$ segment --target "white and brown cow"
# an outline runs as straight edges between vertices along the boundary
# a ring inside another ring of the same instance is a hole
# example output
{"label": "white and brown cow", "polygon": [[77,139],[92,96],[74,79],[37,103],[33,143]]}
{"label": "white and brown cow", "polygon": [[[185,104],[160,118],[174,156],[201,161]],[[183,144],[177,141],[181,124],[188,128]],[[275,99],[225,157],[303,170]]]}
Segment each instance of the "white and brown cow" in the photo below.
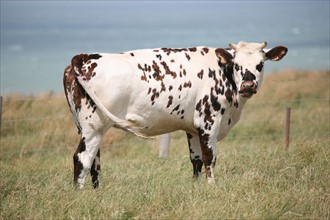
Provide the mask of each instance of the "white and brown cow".
{"label": "white and brown cow", "polygon": [[96,54],[81,54],[74,57],[64,73],[64,84],[65,94],[81,138],[79,145],[73,157],[74,163],[74,182],[83,187],[88,171],[91,175],[94,187],[98,187],[100,170],[100,144],[103,136],[110,127],[115,127],[123,129],[142,137],[158,135],[178,130],[186,131],[190,152],[190,157],[193,167],[193,174],[196,179],[201,176],[202,167],[204,164],[207,181],[210,183],[214,182],[214,168],[216,160],[216,143],[225,137],[228,132],[239,120],[243,106],[250,97],[257,92],[262,82],[264,61],[269,60],[278,61],[287,54],[287,47],[279,46],[269,50],[265,49],[267,43],[249,43],[241,42],[236,45],[231,43],[229,49],[202,47],[198,47],[178,49],[164,48],[130,51],[125,53],[117,54],[102,53]]}

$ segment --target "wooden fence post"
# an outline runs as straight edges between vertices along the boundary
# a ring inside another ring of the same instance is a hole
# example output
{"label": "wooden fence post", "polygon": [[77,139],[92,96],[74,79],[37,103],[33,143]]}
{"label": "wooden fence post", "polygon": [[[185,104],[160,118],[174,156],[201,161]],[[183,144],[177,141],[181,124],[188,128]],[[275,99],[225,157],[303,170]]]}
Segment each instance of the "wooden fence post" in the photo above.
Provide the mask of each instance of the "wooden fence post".
{"label": "wooden fence post", "polygon": [[289,148],[290,136],[290,122],[291,108],[287,108],[286,111],[285,127],[285,148],[287,149]]}
{"label": "wooden fence post", "polygon": [[0,96],[0,133],[1,133],[2,119],[2,96]]}

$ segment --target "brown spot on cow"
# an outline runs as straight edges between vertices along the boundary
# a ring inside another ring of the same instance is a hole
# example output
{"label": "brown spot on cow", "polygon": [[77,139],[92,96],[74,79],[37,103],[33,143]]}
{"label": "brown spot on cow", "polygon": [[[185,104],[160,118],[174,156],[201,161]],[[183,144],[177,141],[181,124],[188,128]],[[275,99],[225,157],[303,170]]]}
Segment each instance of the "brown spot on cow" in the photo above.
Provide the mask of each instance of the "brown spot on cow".
{"label": "brown spot on cow", "polygon": [[190,80],[189,82],[185,82],[183,86],[185,88],[191,88],[192,86],[192,84]]}
{"label": "brown spot on cow", "polygon": [[202,69],[198,74],[197,72],[197,77],[201,79],[203,79],[204,70]]}
{"label": "brown spot on cow", "polygon": [[102,57],[100,54],[89,54],[88,56],[88,60],[92,59],[95,60],[96,60]]}
{"label": "brown spot on cow", "polygon": [[134,57],[134,53],[130,53],[131,56]]}
{"label": "brown spot on cow", "polygon": [[207,101],[204,105],[204,122],[207,123],[207,122],[211,125],[213,125],[214,121],[212,118],[211,113],[210,105]]}
{"label": "brown spot on cow", "polygon": [[167,66],[166,62],[162,61],[164,62],[161,62],[161,64],[164,68],[165,70],[165,74],[170,75],[174,78],[176,78],[177,74],[169,69],[168,64]]}
{"label": "brown spot on cow", "polygon": [[193,47],[188,49],[190,52],[196,52],[197,50],[197,48],[196,47]]}
{"label": "brown spot on cow", "polygon": [[181,104],[178,105],[174,108],[170,114],[172,114],[174,113],[172,112],[179,111],[180,105]]}
{"label": "brown spot on cow", "polygon": [[209,51],[209,49],[205,47],[206,48],[202,48],[202,51],[206,53],[206,55]]}
{"label": "brown spot on cow", "polygon": [[230,104],[231,102],[232,104],[233,98],[233,94],[231,90],[229,89],[227,89],[225,93],[226,98]]}
{"label": "brown spot on cow", "polygon": [[138,64],[137,66],[139,70],[140,69],[143,73],[142,77],[141,75],[141,80],[146,81],[148,81],[147,77],[145,73],[145,69],[140,65],[142,64]]}
{"label": "brown spot on cow", "polygon": [[187,74],[185,69],[184,69],[181,71],[180,72],[179,76],[182,77],[187,75],[185,74]]}
{"label": "brown spot on cow", "polygon": [[154,60],[152,66],[152,67],[155,72],[159,74],[160,73],[161,73],[160,69],[158,65]]}
{"label": "brown spot on cow", "polygon": [[185,53],[185,55],[188,61],[190,61],[191,57],[190,58],[189,54]]}
{"label": "brown spot on cow", "polygon": [[164,77],[165,76],[160,75],[160,72],[155,71],[152,76],[153,76],[153,78],[157,81],[162,81]]}
{"label": "brown spot on cow", "polygon": [[141,80],[144,81],[148,81],[147,78],[147,77],[145,73],[143,73],[142,77],[141,75]]}
{"label": "brown spot on cow", "polygon": [[211,70],[209,67],[209,72],[208,76],[211,78],[216,79],[216,71],[215,70]]}
{"label": "brown spot on cow", "polygon": [[160,94],[162,91],[166,91],[166,87],[163,81],[161,81],[161,87]]}
{"label": "brown spot on cow", "polygon": [[214,96],[214,88],[211,88],[211,93],[210,98],[211,96],[211,102],[212,106],[215,111],[219,111],[221,109],[221,105],[218,100],[218,98],[215,94]]}
{"label": "brown spot on cow", "polygon": [[238,69],[240,69],[238,64],[235,64],[235,70],[238,71],[240,70]]}
{"label": "brown spot on cow", "polygon": [[169,99],[167,104],[166,108],[168,108],[172,105],[173,101],[173,96],[169,96],[168,99]]}
{"label": "brown spot on cow", "polygon": [[199,112],[199,116],[203,115],[202,114],[202,100],[198,100],[200,101],[196,104],[195,110]]}
{"label": "brown spot on cow", "polygon": [[143,71],[144,71],[143,66],[142,68],[141,64],[139,64],[137,65],[138,69],[139,69]]}
{"label": "brown spot on cow", "polygon": [[225,108],[222,108],[221,111],[222,116],[225,112]]}
{"label": "brown spot on cow", "polygon": [[152,105],[154,105],[155,101],[155,99],[159,97],[160,93],[155,89],[152,89],[152,93],[151,97]]}

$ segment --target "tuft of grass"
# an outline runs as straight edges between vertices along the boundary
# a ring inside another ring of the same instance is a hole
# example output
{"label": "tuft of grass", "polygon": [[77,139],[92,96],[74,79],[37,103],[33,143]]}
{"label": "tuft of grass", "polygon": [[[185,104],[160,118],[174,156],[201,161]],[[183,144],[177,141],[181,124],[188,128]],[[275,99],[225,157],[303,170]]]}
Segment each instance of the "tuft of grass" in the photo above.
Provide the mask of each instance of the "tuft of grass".
{"label": "tuft of grass", "polygon": [[[187,143],[184,132],[174,132],[171,136],[170,158],[166,160],[158,158],[158,139],[144,140],[112,128],[105,137],[101,150],[102,183],[100,189],[94,190],[88,177],[86,188],[82,190],[75,189],[72,184],[73,172],[72,156],[78,143],[79,138],[64,97],[64,95],[48,94],[37,97],[11,96],[4,97],[1,133],[0,176],[0,219],[161,219],[235,219],[239,218],[254,219],[276,218],[289,219],[305,218],[314,219],[326,219],[330,218],[329,162],[330,158],[329,137],[329,72],[312,72],[298,73],[293,70],[266,76],[262,90],[248,102],[240,121],[224,140],[218,144],[217,163],[215,169],[216,181],[215,185],[208,185],[203,177],[200,181],[193,181]],[[292,107],[290,148],[285,150],[283,132],[286,107]]]}

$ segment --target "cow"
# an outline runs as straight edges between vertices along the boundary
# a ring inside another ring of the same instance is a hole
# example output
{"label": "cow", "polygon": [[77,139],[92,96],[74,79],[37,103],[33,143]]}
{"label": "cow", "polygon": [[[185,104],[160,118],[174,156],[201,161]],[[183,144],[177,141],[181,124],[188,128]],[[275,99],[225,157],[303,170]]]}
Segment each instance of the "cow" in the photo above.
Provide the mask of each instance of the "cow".
{"label": "cow", "polygon": [[99,187],[100,165],[100,145],[102,138],[110,127],[115,127],[125,130],[143,138],[167,133],[179,130],[185,131],[187,137],[194,178],[199,179],[202,173],[203,165],[208,183],[214,183],[214,168],[216,161],[216,143],[224,138],[234,125],[239,121],[243,106],[261,87],[263,76],[264,62],[268,60],[277,61],[282,59],[286,54],[288,50],[285,46],[278,46],[271,49],[266,49],[267,43],[254,43],[240,42],[236,44],[229,44],[229,48],[214,48],[201,46],[188,48],[161,48],[130,51],[118,54],[104,53],[80,54],[73,57],[69,66],[64,71],[64,85],[65,95],[81,138],[73,157],[74,165],[74,184],[82,189],[87,175],[90,171],[94,188]]}

